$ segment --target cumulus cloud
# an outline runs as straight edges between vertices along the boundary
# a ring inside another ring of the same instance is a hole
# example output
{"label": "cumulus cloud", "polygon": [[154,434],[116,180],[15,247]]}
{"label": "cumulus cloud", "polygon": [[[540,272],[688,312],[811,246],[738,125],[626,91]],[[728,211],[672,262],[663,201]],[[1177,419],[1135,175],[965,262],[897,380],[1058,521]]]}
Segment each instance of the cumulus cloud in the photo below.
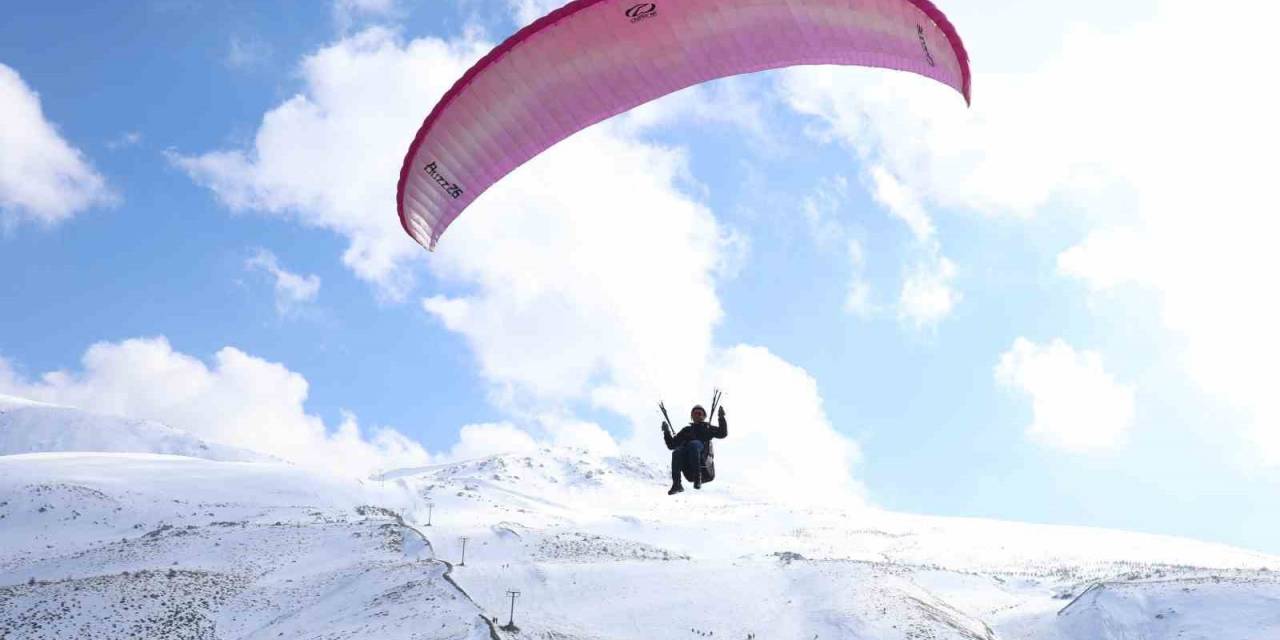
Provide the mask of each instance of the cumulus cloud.
{"label": "cumulus cloud", "polygon": [[45,118],[39,95],[27,85],[16,70],[0,63],[0,122],[4,123],[0,128],[0,214],[0,227],[9,229],[23,222],[32,222],[47,226],[55,225],[95,206],[113,204],[117,199],[104,178],[91,166],[82,153],[60,135],[55,125]]}
{"label": "cumulus cloud", "polygon": [[170,158],[197,182],[211,189],[226,206],[237,211],[252,211],[295,219],[306,225],[330,230],[345,237],[349,243],[342,259],[359,277],[378,286],[382,294],[400,300],[413,284],[410,261],[423,258],[421,250],[401,229],[395,210],[395,186],[406,148],[430,107],[456,78],[488,49],[483,43],[467,40],[452,42],[426,37],[402,45],[393,31],[373,27],[320,50],[302,60],[303,90],[265,114],[251,146],[191,155],[171,152]]}
{"label": "cumulus cloud", "polygon": [[303,276],[289,271],[281,267],[275,254],[265,249],[259,249],[244,263],[247,270],[265,273],[272,278],[274,287],[276,310],[282,317],[296,314],[306,305],[316,300],[321,284],[321,278],[313,274]]}
{"label": "cumulus cloud", "polygon": [[[1274,368],[1280,357],[1280,300],[1269,292],[1276,287],[1274,274],[1280,273],[1280,256],[1273,244],[1280,227],[1257,209],[1257,203],[1239,201],[1248,194],[1221,192],[1199,196],[1216,198],[1219,214],[1207,225],[1197,211],[1179,211],[1178,204],[1164,200],[1163,215],[1152,213],[1143,226],[1098,229],[1058,256],[1058,272],[1085,282],[1093,292],[1109,292],[1125,286],[1150,288],[1160,294],[1162,322],[1181,339],[1181,361],[1186,372],[1207,393],[1248,416],[1240,427],[1252,458],[1265,465],[1280,465],[1280,400],[1275,393]],[[1123,295],[1105,297],[1111,304],[1123,304]]]}
{"label": "cumulus cloud", "polygon": [[[450,455],[465,455],[533,442],[567,444],[603,451],[661,452],[650,437],[634,447],[636,430],[613,426],[617,440],[598,424],[575,417],[584,405],[654,436],[653,398],[672,399],[710,389],[719,377],[710,363],[726,360],[729,352],[714,345],[713,331],[722,314],[715,283],[732,275],[746,242],[718,222],[707,206],[684,190],[696,187],[683,151],[645,141],[642,135],[670,109],[703,111],[687,102],[720,95],[693,92],[649,114],[607,122],[577,133],[504,178],[471,207],[430,258],[402,232],[394,213],[395,183],[406,144],[437,97],[489,45],[472,39],[399,41],[392,32],[370,28],[308,55],[303,64],[304,91],[266,114],[252,146],[173,159],[232,208],[287,216],[343,234],[352,244],[343,259],[357,274],[395,296],[409,291],[408,262],[420,258],[448,289],[424,297],[423,311],[468,341],[495,403],[511,417],[505,423],[469,426]],[[788,383],[772,391],[781,403],[819,406],[812,382],[777,359],[741,358],[729,374],[751,389],[756,379]],[[823,451],[824,468],[846,479],[833,487],[848,487],[853,456]],[[748,467],[766,462],[763,445],[734,463]],[[816,431],[841,439],[824,417],[810,421]],[[799,475],[812,464],[791,469]]]}
{"label": "cumulus cloud", "polygon": [[[731,441],[723,448],[724,472],[718,464],[717,475],[788,500],[810,499],[831,504],[835,501],[857,499],[865,490],[852,474],[862,456],[857,443],[837,430],[825,413],[816,380],[803,369],[787,362],[763,347],[740,345],[717,352],[708,375],[727,390],[723,403],[729,409]],[[806,499],[795,496],[794,487],[806,486]]]}
{"label": "cumulus cloud", "polygon": [[[1000,2],[1000,13],[1017,12],[1020,29],[996,32],[979,13],[993,10],[987,3],[955,6],[953,18],[967,37],[975,62],[974,107],[965,111],[947,89],[907,74],[843,72],[829,69],[806,69],[787,74],[779,87],[792,108],[811,116],[821,136],[846,143],[887,168],[929,202],[984,214],[1027,219],[1048,208],[1078,210],[1097,228],[1059,257],[1059,272],[1102,292],[1126,284],[1158,292],[1165,326],[1173,333],[1188,375],[1213,399],[1249,417],[1239,428],[1263,462],[1280,463],[1280,398],[1268,382],[1280,353],[1280,303],[1269,292],[1280,269],[1280,253],[1274,247],[1280,224],[1272,214],[1273,150],[1280,145],[1274,114],[1280,111],[1280,94],[1265,79],[1274,75],[1267,38],[1240,36],[1238,17],[1246,14],[1254,25],[1280,21],[1280,6],[1237,0],[1207,5],[1171,0],[1130,6],[1090,1],[1038,8],[1043,17],[1011,2]],[[1192,33],[1198,46],[1185,46]]]}
{"label": "cumulus cloud", "polygon": [[[626,389],[649,399],[661,380],[680,387],[694,384],[696,373],[675,363],[702,362],[709,356],[712,329],[722,313],[714,286],[720,244],[726,235],[706,207],[679,192],[672,184],[688,178],[684,154],[627,138],[608,125],[585,130],[513,172],[470,208],[466,220],[450,229],[449,241],[432,256],[432,266],[443,279],[465,285],[475,293],[449,298],[436,295],[425,300],[423,308],[469,340],[480,361],[482,374],[548,402],[582,400],[596,385]],[[614,397],[608,388],[602,397]]]}
{"label": "cumulus cloud", "polygon": [[1028,436],[1050,446],[1072,452],[1086,452],[1117,448],[1124,443],[1133,423],[1134,403],[1132,387],[1118,383],[1104,368],[1101,356],[1093,351],[1078,351],[1059,338],[1041,346],[1020,336],[1001,357],[995,369],[995,378],[1002,385],[1026,394],[1032,400],[1033,422],[1027,429]]}
{"label": "cumulus cloud", "polygon": [[[928,201],[947,207],[961,207],[989,215],[1030,216],[1063,189],[1091,183],[1089,169],[1096,151],[1081,142],[1076,126],[1051,126],[1052,116],[1064,112],[1060,102],[1079,87],[1068,88],[1042,71],[1001,74],[989,72],[1000,60],[983,59],[983,65],[976,65],[974,108],[966,110],[961,99],[951,89],[912,75],[886,72],[873,74],[832,67],[803,67],[785,71],[778,86],[785,102],[797,112],[812,117],[817,126],[812,130],[820,139],[845,144],[866,161],[883,167]],[[1088,95],[1095,95],[1102,88],[1089,88]],[[1074,117],[1064,121],[1078,123]]]}
{"label": "cumulus cloud", "polygon": [[[779,487],[810,473],[824,473],[822,485],[838,495],[855,495],[859,488],[850,475],[858,457],[856,444],[840,434],[825,417],[813,378],[758,346],[715,347],[713,336],[721,311],[715,285],[731,243],[709,209],[676,188],[691,179],[682,153],[635,139],[627,127],[605,124],[577,134],[508,176],[470,209],[466,223],[454,226],[431,262],[440,277],[471,292],[455,296],[434,295],[423,300],[424,310],[467,339],[480,364],[481,375],[496,387],[507,409],[535,416],[520,424],[539,441],[634,453],[663,462],[652,402],[663,396],[673,408],[707,400],[690,395],[718,384],[732,391],[728,404],[735,414],[732,469],[769,469],[769,474],[745,474],[734,482],[753,483],[755,478],[770,477]],[[582,402],[624,417],[633,427],[616,441],[597,425],[564,418],[566,408]],[[505,429],[493,429],[494,442],[526,442]],[[817,447],[788,447],[798,433]],[[784,420],[786,432],[771,428],[774,420]]]}
{"label": "cumulus cloud", "polygon": [[[1172,3],[1158,16],[1128,34],[1099,38],[1097,55],[1123,61],[1113,67],[1090,67],[1110,87],[1122,86],[1124,76],[1160,65],[1143,90],[1123,102],[1089,142],[1096,142],[1110,172],[1122,178],[1131,191],[1129,211],[1115,211],[1079,244],[1060,255],[1059,270],[1101,292],[1126,283],[1158,291],[1164,324],[1180,339],[1185,370],[1207,393],[1248,417],[1242,428],[1251,452],[1262,462],[1280,466],[1280,400],[1271,382],[1280,353],[1280,299],[1264,292],[1274,289],[1280,261],[1275,239],[1280,236],[1280,223],[1272,213],[1273,150],[1280,145],[1280,129],[1273,114],[1280,112],[1280,94],[1260,79],[1273,75],[1265,40],[1240,36],[1233,16],[1247,13],[1260,24],[1280,20],[1280,7],[1227,1],[1208,11],[1190,4]],[[1182,45],[1186,33],[1195,33],[1203,44],[1193,49]],[[1183,73],[1205,78],[1193,88],[1185,86]],[[1177,140],[1176,152],[1167,147],[1170,139]]]}
{"label": "cumulus cloud", "polygon": [[948,316],[961,299],[961,295],[952,285],[957,272],[953,262],[941,255],[933,254],[929,258],[914,265],[905,276],[899,297],[898,310],[899,319],[919,330],[932,328]]}
{"label": "cumulus cloud", "polygon": [[[1184,368],[1206,393],[1248,416],[1241,428],[1252,454],[1263,463],[1280,466],[1280,402],[1273,385],[1275,363],[1280,359],[1280,299],[1264,292],[1274,289],[1280,261],[1274,238],[1280,237],[1280,223],[1272,213],[1272,150],[1280,145],[1274,114],[1280,111],[1280,96],[1269,84],[1254,80],[1272,75],[1265,41],[1239,37],[1237,25],[1229,16],[1248,12],[1260,24],[1280,20],[1280,7],[1228,1],[1209,10],[1179,3],[1171,4],[1160,16],[1127,35],[1101,38],[1099,54],[1124,61],[1113,68],[1096,68],[1108,87],[1121,87],[1122,77],[1158,63],[1160,69],[1141,92],[1122,102],[1095,141],[1111,172],[1121,177],[1132,192],[1130,211],[1115,211],[1080,243],[1059,256],[1060,273],[1081,279],[1097,292],[1123,285],[1146,287],[1159,293],[1164,324],[1180,338]],[[1182,45],[1184,33],[1195,33],[1204,44],[1193,49]],[[1184,86],[1183,72],[1205,78],[1193,89]],[[1176,132],[1176,152],[1168,148],[1171,132]]]}
{"label": "cumulus cloud", "polygon": [[458,439],[451,449],[443,454],[443,459],[452,461],[479,458],[499,454],[524,454],[536,452],[540,445],[528,432],[510,423],[484,423],[480,424],[465,425],[459,430]]}
{"label": "cumulus cloud", "polygon": [[553,442],[556,446],[579,448],[594,452],[599,455],[608,456],[618,455],[621,451],[619,444],[608,432],[597,424],[572,418],[557,417],[546,420]]}
{"label": "cumulus cloud", "polygon": [[437,455],[440,461],[451,461],[471,459],[500,454],[529,454],[545,447],[557,447],[583,449],[602,456],[614,456],[622,453],[619,444],[609,433],[597,424],[560,416],[544,415],[530,422],[527,429],[510,422],[490,423],[466,425],[460,428],[456,443],[449,449]]}
{"label": "cumulus cloud", "polygon": [[0,358],[0,392],[98,412],[160,421],[213,442],[250,449],[330,472],[363,476],[380,469],[426,464],[431,459],[422,446],[390,428],[362,429],[354,415],[344,414],[343,420],[332,428],[304,409],[309,387],[304,377],[280,364],[261,359],[229,346],[218,351],[210,363],[174,350],[165,338],[148,338],[93,344],[83,355],[80,371],[50,371],[33,380],[22,377]]}
{"label": "cumulus cloud", "polygon": [[[717,467],[718,478],[764,495],[773,495],[790,503],[809,501],[852,504],[864,499],[865,489],[851,473],[862,457],[857,443],[839,432],[827,419],[815,380],[808,373],[758,346],[743,345],[715,351],[703,374],[731,390],[724,398],[731,434],[719,450],[723,463]],[[656,419],[638,420],[637,429],[620,442],[597,424],[555,414],[543,414],[520,426],[510,422],[468,425],[461,429],[457,443],[439,456],[439,460],[458,460],[504,453],[532,453],[545,446],[583,448],[601,455],[634,454],[663,466],[667,461]],[[680,395],[667,398],[678,428],[684,419],[686,408],[696,402],[706,405],[708,399]],[[804,497],[795,494],[794,487],[802,484],[807,487]]]}
{"label": "cumulus cloud", "polygon": [[1136,228],[1115,227],[1095,230],[1089,234],[1085,241],[1061,253],[1057,258],[1058,273],[1085,281],[1094,291],[1105,291],[1125,284],[1140,283],[1151,284],[1159,281],[1161,272],[1170,265],[1162,264],[1159,256],[1150,253],[1151,246],[1143,237],[1142,231]]}

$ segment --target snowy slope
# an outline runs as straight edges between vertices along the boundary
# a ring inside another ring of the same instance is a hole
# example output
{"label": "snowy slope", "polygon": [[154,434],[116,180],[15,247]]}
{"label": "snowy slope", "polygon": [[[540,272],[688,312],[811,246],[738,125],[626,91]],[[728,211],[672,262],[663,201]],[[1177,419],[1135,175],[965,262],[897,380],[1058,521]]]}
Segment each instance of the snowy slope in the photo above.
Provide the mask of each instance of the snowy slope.
{"label": "snowy slope", "polygon": [[144,454],[55,453],[0,456],[0,638],[349,638],[490,639],[489,623],[478,616],[477,607],[443,577],[449,566],[435,560],[430,546],[389,511],[362,505],[373,493],[362,485],[315,476],[281,464],[218,462],[185,457]]}
{"label": "snowy slope", "polygon": [[269,461],[269,456],[234,447],[206,442],[189,434],[157,422],[101,415],[73,408],[40,403],[11,396],[0,395],[0,455],[60,451],[159,453],[228,461]]}
{"label": "snowy slope", "polygon": [[[721,481],[671,498],[665,495],[666,473],[633,457],[597,457],[579,450],[547,449],[532,455],[510,455],[397,471],[364,483],[322,477],[283,464],[227,462],[155,454],[55,453],[0,456],[0,638],[418,638],[427,639],[745,638],[1028,639],[1068,640],[1280,638],[1280,558],[1177,538],[1092,529],[899,514],[847,505],[809,506],[779,504]],[[519,631],[502,630],[509,614],[508,589],[521,592],[514,615]]]}
{"label": "snowy slope", "polygon": [[414,519],[426,518],[422,503],[432,502],[432,537],[443,556],[459,556],[458,537],[468,536],[467,564],[455,576],[493,616],[507,617],[507,589],[521,590],[515,621],[527,632],[557,638],[685,638],[704,637],[851,638],[1059,638],[1063,639],[1178,638],[1280,638],[1280,580],[1270,572],[1280,568],[1280,559],[1243,550],[1175,538],[1083,528],[906,515],[839,505],[818,509],[774,504],[718,482],[674,497],[665,496],[665,474],[632,458],[596,458],[584,452],[545,450],[534,456],[504,456],[386,474],[386,481],[415,490]]}

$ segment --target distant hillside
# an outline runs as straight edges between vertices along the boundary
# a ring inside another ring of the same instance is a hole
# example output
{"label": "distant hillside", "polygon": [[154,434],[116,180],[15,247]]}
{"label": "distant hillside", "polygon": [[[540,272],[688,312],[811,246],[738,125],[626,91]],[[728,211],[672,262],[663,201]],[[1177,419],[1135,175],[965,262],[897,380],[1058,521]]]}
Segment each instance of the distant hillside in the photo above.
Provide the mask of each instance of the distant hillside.
{"label": "distant hillside", "polygon": [[78,409],[47,404],[0,394],[0,455],[52,452],[100,452],[145,453],[180,455],[218,461],[270,461],[272,457],[243,449],[204,441],[192,435],[158,422],[97,414]]}
{"label": "distant hillside", "polygon": [[[387,472],[370,481],[336,478],[279,463],[235,463],[148,453],[40,453],[0,456],[0,640],[308,638],[415,640],[739,640],[756,638],[930,640],[1271,640],[1280,637],[1280,558],[1248,550],[1172,537],[1088,528],[887,512],[853,500],[801,504],[760,493],[734,479],[751,470],[725,464],[713,483],[668,497],[664,469],[631,456],[603,456],[582,449],[546,448]],[[200,441],[153,423],[109,419],[69,409],[13,402],[0,406],[0,433],[17,431],[43,448],[90,445],[105,433],[140,448],[200,449]]]}
{"label": "distant hillside", "polygon": [[328,477],[280,463],[231,463],[162,455],[127,453],[43,453],[0,456],[0,640],[209,640],[295,638],[421,640],[494,640],[489,622],[463,592],[448,581],[449,565],[438,561],[422,535],[401,525],[394,511],[362,504],[369,494],[359,481]]}
{"label": "distant hillside", "polygon": [[604,457],[576,449],[543,449],[533,453],[493,456],[422,468],[390,471],[380,476],[386,484],[412,491],[409,519],[420,523],[429,502],[435,524],[427,531],[440,555],[461,559],[460,538],[468,538],[466,569],[456,579],[492,615],[504,613],[510,589],[523,594],[516,606],[524,638],[802,638],[867,638],[907,640],[1200,640],[1280,638],[1280,559],[1265,554],[1181,538],[1088,528],[895,513],[838,501],[816,507],[758,495],[734,478],[750,471],[726,465],[713,484],[668,497],[665,471],[628,456]]}

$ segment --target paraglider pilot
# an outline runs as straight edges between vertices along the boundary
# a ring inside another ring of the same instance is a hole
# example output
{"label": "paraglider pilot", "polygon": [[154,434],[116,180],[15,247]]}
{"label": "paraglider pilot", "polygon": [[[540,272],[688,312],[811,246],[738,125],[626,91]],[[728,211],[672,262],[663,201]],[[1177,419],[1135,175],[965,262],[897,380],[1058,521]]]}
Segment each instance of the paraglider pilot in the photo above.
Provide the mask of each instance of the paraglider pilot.
{"label": "paraglider pilot", "polygon": [[671,469],[673,483],[667,495],[673,495],[683,491],[681,475],[692,482],[695,489],[700,489],[702,484],[714,480],[714,454],[711,439],[727,437],[727,425],[724,408],[720,407],[718,411],[718,426],[714,427],[708,423],[706,410],[699,404],[691,409],[691,423],[673,436],[670,425],[664,420],[662,427],[665,443],[672,452]]}

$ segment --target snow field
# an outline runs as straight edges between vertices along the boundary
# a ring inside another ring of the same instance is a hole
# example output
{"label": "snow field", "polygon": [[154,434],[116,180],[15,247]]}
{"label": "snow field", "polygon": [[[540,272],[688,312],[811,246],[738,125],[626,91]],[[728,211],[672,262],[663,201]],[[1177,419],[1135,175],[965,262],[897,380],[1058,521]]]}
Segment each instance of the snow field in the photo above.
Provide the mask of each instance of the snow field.
{"label": "snow field", "polygon": [[[666,471],[633,457],[603,457],[570,448],[391,471],[365,482],[323,476],[274,461],[247,462],[161,425],[124,423],[74,410],[0,398],[0,449],[77,448],[99,436],[94,424],[127,429],[119,446],[144,452],[0,454],[0,640],[23,638],[414,638],[422,640],[769,638],[876,638],[912,640],[1280,639],[1280,559],[1255,552],[1176,538],[1083,528],[897,514],[869,508],[856,500],[827,504],[778,503],[724,480],[669,498]],[[511,588],[521,592],[514,616],[520,632],[504,631]],[[466,537],[466,566],[456,566]]]}
{"label": "snow field", "polygon": [[0,638],[259,638],[294,637],[337,638],[490,638],[487,624],[479,618],[477,608],[442,577],[447,565],[434,560],[430,546],[383,509],[358,507],[367,490],[354,483],[324,478],[274,463],[232,463],[142,454],[35,454],[0,457],[0,549]]}

